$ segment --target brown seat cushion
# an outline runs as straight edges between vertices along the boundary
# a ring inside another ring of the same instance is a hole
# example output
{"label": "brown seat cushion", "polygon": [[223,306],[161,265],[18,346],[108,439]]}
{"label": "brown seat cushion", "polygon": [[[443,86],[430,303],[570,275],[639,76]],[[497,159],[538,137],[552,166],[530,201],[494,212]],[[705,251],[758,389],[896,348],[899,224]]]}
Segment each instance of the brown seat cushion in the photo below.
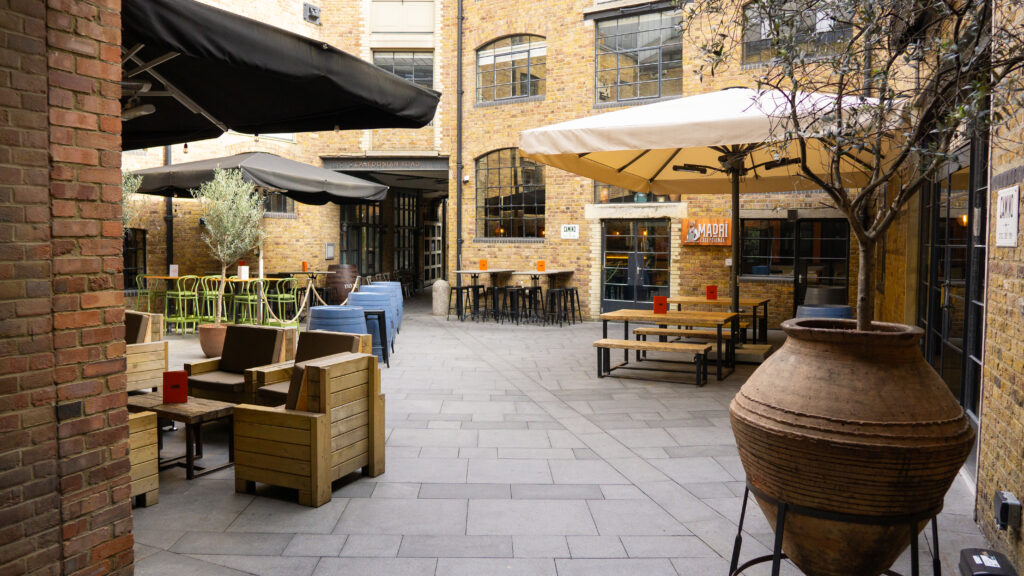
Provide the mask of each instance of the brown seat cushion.
{"label": "brown seat cushion", "polygon": [[317,330],[300,332],[295,357],[295,362],[304,362],[309,360],[346,352],[358,353],[361,335]]}
{"label": "brown seat cushion", "polygon": [[263,406],[268,406],[272,407],[286,404],[288,397],[289,390],[291,385],[290,381],[285,381],[260,387],[256,392],[256,404]]}
{"label": "brown seat cushion", "polygon": [[147,332],[150,327],[150,323],[145,315],[131,311],[125,311],[125,340],[126,344],[133,344],[145,342]]}
{"label": "brown seat cushion", "polygon": [[195,375],[191,375],[188,379],[190,394],[193,389],[197,389],[229,393],[241,393],[245,391],[244,380],[244,375],[235,373],[218,370]]}
{"label": "brown seat cushion", "polygon": [[278,361],[284,333],[278,328],[241,325],[227,325],[224,345],[219,365],[221,371],[241,373],[250,368],[271,364]]}

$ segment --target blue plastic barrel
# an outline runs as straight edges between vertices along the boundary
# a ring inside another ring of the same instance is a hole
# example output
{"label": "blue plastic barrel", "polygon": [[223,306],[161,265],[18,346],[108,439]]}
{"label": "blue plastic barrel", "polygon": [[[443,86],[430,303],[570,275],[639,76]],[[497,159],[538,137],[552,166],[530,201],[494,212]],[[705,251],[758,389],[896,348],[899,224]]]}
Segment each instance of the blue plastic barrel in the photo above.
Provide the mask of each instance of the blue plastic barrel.
{"label": "blue plastic barrel", "polygon": [[820,318],[843,319],[849,319],[853,317],[852,312],[852,307],[848,305],[802,305],[797,308],[796,318]]}
{"label": "blue plastic barrel", "polygon": [[321,330],[359,334],[369,334],[362,308],[353,306],[315,306],[310,308],[309,330]]}
{"label": "blue plastic barrel", "polygon": [[386,334],[378,334],[377,322],[372,319],[366,323],[373,340],[374,351],[382,361],[383,360],[381,348],[383,340],[382,335],[388,343],[392,341],[396,332],[395,313],[391,308],[391,301],[389,293],[359,292],[350,292],[348,300],[350,305],[361,307],[365,310],[385,310]]}
{"label": "blue plastic barrel", "polygon": [[399,308],[398,324],[399,330],[401,327],[404,314],[404,295],[402,283],[397,281],[378,281],[380,282],[375,282],[370,286],[377,286],[379,285],[391,287],[395,292]]}
{"label": "blue plastic barrel", "polygon": [[396,291],[395,287],[386,284],[382,282],[376,282],[374,284],[360,287],[360,291],[379,293],[384,293],[389,295],[391,304],[391,308],[395,314],[395,318],[396,328],[401,329],[403,301],[400,288]]}

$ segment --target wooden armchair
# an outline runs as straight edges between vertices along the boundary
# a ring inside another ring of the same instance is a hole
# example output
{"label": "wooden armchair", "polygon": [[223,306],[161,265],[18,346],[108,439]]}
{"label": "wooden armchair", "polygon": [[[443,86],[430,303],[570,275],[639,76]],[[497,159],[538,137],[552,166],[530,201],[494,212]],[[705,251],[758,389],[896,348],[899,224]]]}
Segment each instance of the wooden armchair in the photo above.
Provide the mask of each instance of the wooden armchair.
{"label": "wooden armchair", "polygon": [[158,503],[159,489],[158,442],[157,417],[154,412],[145,411],[129,414],[129,432],[130,450],[129,455],[131,484],[130,497],[135,499],[136,505],[144,507]]}
{"label": "wooden armchair", "polygon": [[227,325],[224,346],[220,357],[193,363],[185,363],[184,367],[188,374],[189,395],[196,397],[235,403],[253,403],[255,398],[255,386],[248,369],[268,365],[279,362],[281,353],[284,332],[278,328],[243,325]]}
{"label": "wooden armchair", "polygon": [[297,348],[294,355],[294,361],[282,362],[247,370],[246,378],[253,383],[255,390],[255,403],[264,406],[278,406],[286,403],[293,364],[346,352],[359,353],[372,353],[372,343],[371,336],[367,334],[354,334],[315,330],[299,333]]}
{"label": "wooden armchair", "polygon": [[370,477],[384,473],[384,396],[380,392],[380,377],[376,355],[346,353],[300,362],[292,367],[288,400],[283,408],[276,408],[243,404],[234,408],[234,463],[236,492],[252,492],[256,482],[297,489],[299,504],[317,507],[331,500],[332,482],[360,468]]}
{"label": "wooden armchair", "polygon": [[161,322],[160,315],[126,311],[125,316],[126,364],[127,391],[155,388],[162,384],[162,373],[167,370],[168,354],[168,343],[164,341],[153,341],[153,324]]}

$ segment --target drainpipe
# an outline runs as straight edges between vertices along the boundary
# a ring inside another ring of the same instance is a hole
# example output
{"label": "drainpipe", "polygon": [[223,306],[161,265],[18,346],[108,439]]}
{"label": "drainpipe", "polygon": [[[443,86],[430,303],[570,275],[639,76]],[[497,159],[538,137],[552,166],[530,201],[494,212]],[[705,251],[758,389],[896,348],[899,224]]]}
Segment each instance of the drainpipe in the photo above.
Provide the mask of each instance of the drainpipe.
{"label": "drainpipe", "polygon": [[[456,135],[456,217],[456,269],[462,269],[462,253],[463,235],[462,224],[463,202],[463,156],[462,133],[463,109],[463,0],[458,0],[457,7],[457,83],[456,90],[457,94],[456,107],[457,122]],[[456,283],[459,288],[462,284],[462,276],[456,273]]]}
{"label": "drainpipe", "polygon": [[[166,238],[165,242],[166,250],[166,258],[167,270],[174,261],[173,252],[173,196],[168,196],[165,200],[165,214],[164,218],[165,222]],[[164,147],[164,166],[172,165],[172,147],[169,145]]]}

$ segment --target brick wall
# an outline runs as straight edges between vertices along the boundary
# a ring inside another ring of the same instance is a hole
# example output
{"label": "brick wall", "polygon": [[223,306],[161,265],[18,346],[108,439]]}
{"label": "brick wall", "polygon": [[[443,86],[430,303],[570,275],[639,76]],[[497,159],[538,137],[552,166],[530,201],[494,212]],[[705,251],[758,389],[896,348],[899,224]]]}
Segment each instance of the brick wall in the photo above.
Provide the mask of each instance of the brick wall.
{"label": "brick wall", "polygon": [[0,419],[2,472],[0,476],[0,573],[25,574],[129,573],[132,562],[132,545],[124,365],[123,314],[120,280],[120,122],[119,89],[113,81],[120,79],[120,4],[115,0],[48,1],[2,0],[0,26],[4,49],[0,67],[0,181],[0,299],[0,389],[6,409]]}

